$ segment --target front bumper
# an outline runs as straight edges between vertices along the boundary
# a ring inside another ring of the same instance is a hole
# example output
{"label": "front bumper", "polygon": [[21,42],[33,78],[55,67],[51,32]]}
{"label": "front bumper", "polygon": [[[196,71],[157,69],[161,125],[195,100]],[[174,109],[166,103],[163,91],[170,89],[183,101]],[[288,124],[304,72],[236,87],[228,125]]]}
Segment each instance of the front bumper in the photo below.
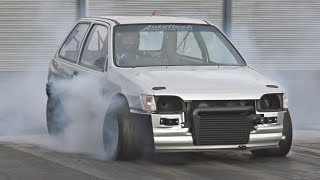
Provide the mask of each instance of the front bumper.
{"label": "front bumper", "polygon": [[[207,151],[219,149],[255,149],[269,147],[274,147],[278,145],[280,140],[286,139],[282,134],[283,128],[283,120],[285,111],[281,111],[279,112],[258,112],[256,113],[262,115],[265,117],[273,117],[277,118],[277,123],[265,124],[260,124],[255,126],[255,129],[250,132],[249,138],[249,142],[246,144],[222,145],[194,145],[193,140],[192,134],[189,129],[183,127],[184,118],[184,114],[151,114],[152,121],[154,138],[155,148],[155,152],[172,152],[195,151]],[[179,124],[174,126],[170,126],[160,125],[160,118],[173,119],[179,119]]]}

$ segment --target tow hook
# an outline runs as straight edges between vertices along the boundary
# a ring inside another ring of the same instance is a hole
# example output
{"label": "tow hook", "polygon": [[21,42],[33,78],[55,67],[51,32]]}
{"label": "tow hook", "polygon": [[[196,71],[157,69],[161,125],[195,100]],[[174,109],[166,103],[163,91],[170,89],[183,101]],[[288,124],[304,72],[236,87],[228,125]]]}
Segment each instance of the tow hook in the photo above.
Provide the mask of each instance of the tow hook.
{"label": "tow hook", "polygon": [[238,148],[244,150],[248,147],[245,145],[239,145]]}

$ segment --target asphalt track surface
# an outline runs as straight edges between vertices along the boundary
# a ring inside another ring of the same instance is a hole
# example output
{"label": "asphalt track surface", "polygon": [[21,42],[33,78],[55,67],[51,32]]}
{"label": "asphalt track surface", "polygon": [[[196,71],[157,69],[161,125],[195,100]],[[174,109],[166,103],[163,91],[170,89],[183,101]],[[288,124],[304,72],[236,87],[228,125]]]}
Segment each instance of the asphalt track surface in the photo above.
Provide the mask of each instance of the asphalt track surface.
{"label": "asphalt track surface", "polygon": [[33,179],[31,180],[44,179],[60,180],[69,179],[319,179],[320,175],[320,138],[319,133],[315,132],[313,134],[308,131],[297,131],[293,146],[289,155],[284,158],[256,158],[251,155],[249,151],[244,150],[232,151],[216,151],[208,153],[178,153],[156,154],[154,157],[130,162],[123,162],[100,160],[86,155],[67,153],[61,153],[42,148],[34,145],[22,143],[1,143],[0,148],[0,179]]}

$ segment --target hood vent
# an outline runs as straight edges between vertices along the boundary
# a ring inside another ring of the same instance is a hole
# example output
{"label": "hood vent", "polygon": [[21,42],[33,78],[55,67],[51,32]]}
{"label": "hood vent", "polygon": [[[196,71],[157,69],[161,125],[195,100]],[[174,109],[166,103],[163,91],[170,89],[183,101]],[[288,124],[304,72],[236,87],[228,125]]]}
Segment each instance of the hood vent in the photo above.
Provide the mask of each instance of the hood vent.
{"label": "hood vent", "polygon": [[266,87],[271,88],[278,88],[278,86],[276,85],[266,85]]}
{"label": "hood vent", "polygon": [[167,88],[165,87],[154,87],[151,89],[156,90],[165,90]]}

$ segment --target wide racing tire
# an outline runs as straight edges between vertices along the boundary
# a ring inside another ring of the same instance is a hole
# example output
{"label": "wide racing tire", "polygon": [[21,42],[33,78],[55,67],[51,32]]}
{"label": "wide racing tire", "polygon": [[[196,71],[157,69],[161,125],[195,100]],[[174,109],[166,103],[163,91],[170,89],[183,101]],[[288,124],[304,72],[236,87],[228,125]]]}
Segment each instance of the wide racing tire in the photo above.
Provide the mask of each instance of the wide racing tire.
{"label": "wide racing tire", "polygon": [[150,116],[146,115],[130,113],[128,102],[123,96],[118,96],[113,98],[110,104],[105,117],[103,128],[103,140],[106,158],[110,160],[134,160],[139,158],[144,155],[152,153],[154,145],[153,140],[152,127],[151,123]]}
{"label": "wide racing tire", "polygon": [[67,118],[64,110],[62,106],[59,98],[49,95],[47,101],[46,114],[47,126],[48,132],[49,134],[54,136],[59,135],[63,133],[67,124]]}
{"label": "wide racing tire", "polygon": [[285,140],[281,140],[279,143],[278,147],[274,148],[270,148],[262,149],[251,150],[251,152],[254,156],[261,157],[274,156],[278,157],[282,157],[286,156],[289,152],[291,148],[292,142],[292,124],[291,117],[289,111],[287,111],[284,116],[283,125],[283,135],[286,137]]}

